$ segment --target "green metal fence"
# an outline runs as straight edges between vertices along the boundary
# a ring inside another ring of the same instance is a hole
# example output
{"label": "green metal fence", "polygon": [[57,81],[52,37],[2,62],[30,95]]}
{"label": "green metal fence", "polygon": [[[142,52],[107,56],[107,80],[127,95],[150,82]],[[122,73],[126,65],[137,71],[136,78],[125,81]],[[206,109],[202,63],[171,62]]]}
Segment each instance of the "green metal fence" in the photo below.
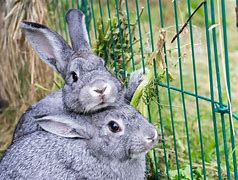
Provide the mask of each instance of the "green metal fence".
{"label": "green metal fence", "polygon": [[[96,53],[105,59],[109,68],[126,84],[128,77],[132,71],[141,68],[147,73],[148,83],[140,88],[131,103],[157,127],[161,135],[162,140],[154,150],[149,154],[147,163],[148,171],[148,178],[155,179],[238,179],[237,169],[236,130],[238,117],[235,113],[238,102],[231,99],[231,82],[235,83],[234,78],[235,55],[229,56],[229,52],[233,53],[237,47],[231,40],[237,38],[236,23],[232,18],[236,18],[235,9],[238,2],[219,0],[198,1],[138,0],[129,1],[125,0],[87,0],[76,1],[60,0],[50,0],[48,4],[51,26],[59,32],[68,42],[69,38],[64,18],[68,8],[79,8],[86,14],[86,21],[92,47]],[[179,33],[188,18],[190,20],[185,28]],[[178,36],[172,44],[171,41],[176,33]],[[194,10],[200,5],[198,12]],[[233,75],[229,76],[231,68]],[[229,10],[229,17],[225,12]],[[190,18],[193,12],[195,12],[192,18]],[[228,63],[232,63],[230,68]]]}

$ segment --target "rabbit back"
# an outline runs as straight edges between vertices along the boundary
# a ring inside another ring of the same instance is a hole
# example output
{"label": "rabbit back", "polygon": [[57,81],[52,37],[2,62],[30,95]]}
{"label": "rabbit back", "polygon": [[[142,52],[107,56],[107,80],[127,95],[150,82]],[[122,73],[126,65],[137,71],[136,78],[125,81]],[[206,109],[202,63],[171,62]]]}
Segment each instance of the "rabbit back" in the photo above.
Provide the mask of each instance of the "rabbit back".
{"label": "rabbit back", "polygon": [[[67,164],[64,157],[64,141],[60,141],[60,137],[55,138],[51,134],[41,131],[22,136],[14,142],[6,152],[3,158],[0,163],[0,179],[62,179],[77,179],[75,175],[71,169],[67,168]],[[80,147],[77,148],[80,149]]]}
{"label": "rabbit back", "polygon": [[15,130],[13,139],[15,140],[16,139],[20,137],[31,133],[37,131],[42,129],[37,125],[37,123],[35,121],[36,119],[42,116],[50,114],[59,114],[63,113],[63,107],[64,109],[62,98],[62,90],[59,90],[48,95],[42,99],[38,102],[28,108],[28,109],[21,117],[19,121]]}
{"label": "rabbit back", "polygon": [[84,141],[79,139],[74,139],[64,138],[42,131],[38,131],[19,138],[8,149],[0,163],[0,173],[1,171],[0,179],[73,179],[142,179],[144,173],[145,165],[144,157],[127,161],[123,163],[117,160],[113,159],[109,162],[106,158],[100,159],[91,155],[90,151]]}

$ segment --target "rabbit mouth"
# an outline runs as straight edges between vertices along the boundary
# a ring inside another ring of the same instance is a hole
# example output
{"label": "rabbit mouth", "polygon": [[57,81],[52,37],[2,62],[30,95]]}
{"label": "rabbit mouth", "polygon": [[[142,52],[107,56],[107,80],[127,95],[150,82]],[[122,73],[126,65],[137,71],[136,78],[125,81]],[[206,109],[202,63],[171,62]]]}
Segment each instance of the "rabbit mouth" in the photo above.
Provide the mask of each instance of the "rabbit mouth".
{"label": "rabbit mouth", "polygon": [[91,109],[86,112],[92,111],[90,112],[94,112],[107,107],[112,105],[113,104],[106,102],[108,101],[103,101],[99,102],[99,103],[94,105],[93,107],[87,109]]}
{"label": "rabbit mouth", "polygon": [[109,98],[106,96],[104,96],[100,98],[100,103],[99,101],[98,106],[106,106],[104,105],[108,106],[114,103],[115,103],[116,99],[117,98],[111,98],[113,97]]}
{"label": "rabbit mouth", "polygon": [[128,155],[130,159],[134,159],[141,158],[141,156],[145,156],[146,154],[149,150],[144,150],[146,149],[139,151],[135,151],[131,149],[128,150]]}
{"label": "rabbit mouth", "polygon": [[129,158],[132,159],[138,159],[145,156],[147,152],[148,151],[144,152],[132,153],[129,154]]}
{"label": "rabbit mouth", "polygon": [[101,98],[96,101],[98,102],[91,103],[87,105],[84,109],[84,113],[94,112],[102,109],[105,108],[109,107],[114,106],[114,105],[116,98],[111,98],[103,97],[105,98]]}
{"label": "rabbit mouth", "polygon": [[155,146],[156,142],[152,142],[154,143],[141,145],[131,147],[128,151],[128,155],[131,159],[134,158],[138,158],[142,156],[143,154],[143,156],[146,155],[147,151],[148,152]]}

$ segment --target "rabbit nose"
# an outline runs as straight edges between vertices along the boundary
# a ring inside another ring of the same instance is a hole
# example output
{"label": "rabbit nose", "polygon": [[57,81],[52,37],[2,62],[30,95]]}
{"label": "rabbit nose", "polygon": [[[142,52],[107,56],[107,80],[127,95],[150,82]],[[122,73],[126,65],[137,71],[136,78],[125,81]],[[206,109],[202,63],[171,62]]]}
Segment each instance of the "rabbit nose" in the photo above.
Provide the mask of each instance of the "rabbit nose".
{"label": "rabbit nose", "polygon": [[158,135],[156,129],[155,129],[149,133],[145,138],[146,142],[148,143],[152,143],[156,141],[158,137]]}
{"label": "rabbit nose", "polygon": [[107,88],[107,86],[106,86],[102,88],[98,88],[93,91],[97,92],[99,94],[103,94]]}

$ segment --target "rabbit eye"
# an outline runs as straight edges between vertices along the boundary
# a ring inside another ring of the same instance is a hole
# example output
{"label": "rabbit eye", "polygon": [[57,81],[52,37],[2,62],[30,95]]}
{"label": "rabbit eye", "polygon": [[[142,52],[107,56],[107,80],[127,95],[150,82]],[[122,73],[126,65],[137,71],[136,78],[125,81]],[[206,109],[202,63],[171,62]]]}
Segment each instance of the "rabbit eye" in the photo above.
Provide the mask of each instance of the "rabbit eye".
{"label": "rabbit eye", "polygon": [[114,121],[110,121],[108,124],[108,126],[111,132],[112,131],[114,133],[120,132],[121,130],[120,126],[119,125],[119,124]]}
{"label": "rabbit eye", "polygon": [[77,82],[78,78],[77,74],[73,71],[72,73],[71,71],[71,75],[73,79],[73,82]]}

